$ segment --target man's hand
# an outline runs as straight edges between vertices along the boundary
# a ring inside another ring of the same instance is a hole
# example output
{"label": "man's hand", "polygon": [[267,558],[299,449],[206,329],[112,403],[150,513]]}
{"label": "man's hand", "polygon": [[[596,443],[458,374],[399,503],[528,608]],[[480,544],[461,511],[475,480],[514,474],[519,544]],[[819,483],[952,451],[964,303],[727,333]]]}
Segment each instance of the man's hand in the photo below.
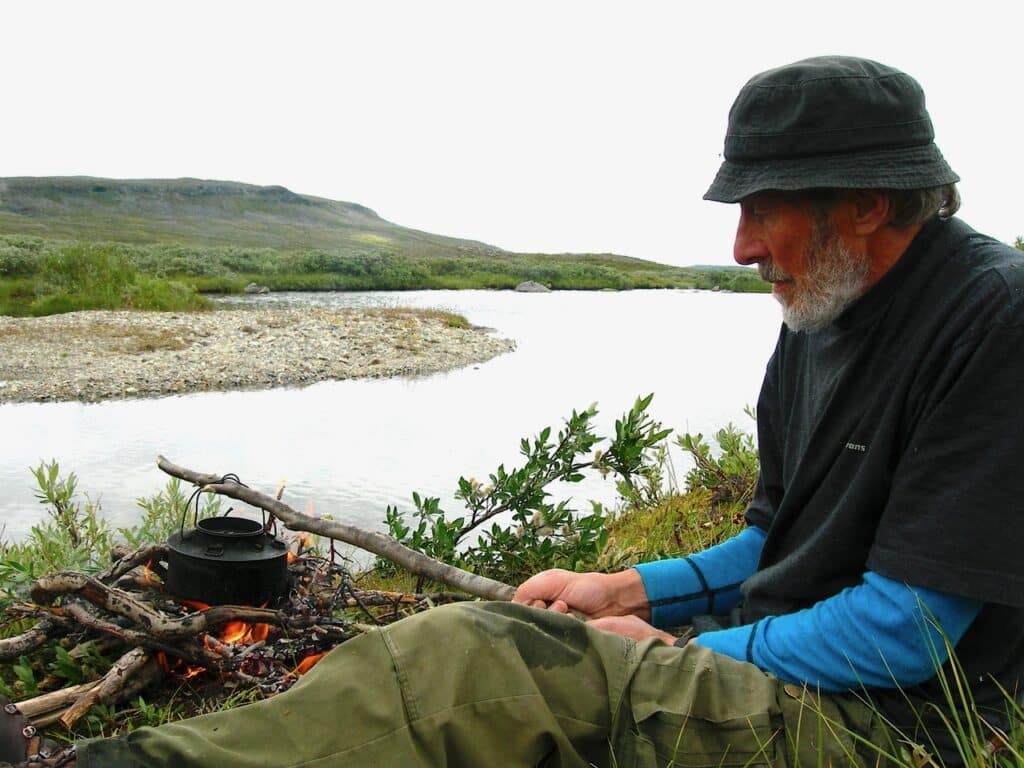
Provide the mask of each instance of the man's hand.
{"label": "man's hand", "polygon": [[610,616],[587,621],[590,626],[637,640],[643,640],[654,636],[668,645],[673,645],[677,638],[666,632],[657,629],[636,616]]}
{"label": "man's hand", "polygon": [[640,575],[634,568],[615,574],[587,573],[577,573],[559,569],[552,569],[537,574],[520,585],[513,598],[513,602],[563,613],[574,611],[592,617],[636,615],[644,619],[650,618],[650,608]]}

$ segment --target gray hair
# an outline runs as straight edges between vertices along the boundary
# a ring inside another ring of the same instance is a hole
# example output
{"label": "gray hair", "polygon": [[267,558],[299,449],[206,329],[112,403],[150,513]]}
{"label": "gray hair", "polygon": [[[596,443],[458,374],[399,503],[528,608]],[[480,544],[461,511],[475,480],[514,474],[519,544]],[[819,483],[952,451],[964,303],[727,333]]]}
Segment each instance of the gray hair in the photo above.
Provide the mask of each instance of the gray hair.
{"label": "gray hair", "polygon": [[890,201],[893,211],[891,226],[899,228],[925,223],[936,215],[943,220],[950,218],[957,212],[960,206],[960,195],[955,182],[946,185],[912,190],[884,190]]}
{"label": "gray hair", "polygon": [[793,195],[808,204],[819,220],[830,217],[832,206],[841,200],[854,198],[861,192],[880,192],[889,199],[892,215],[888,225],[898,228],[908,227],[925,223],[936,216],[942,219],[948,219],[958,211],[961,201],[959,192],[955,183],[945,185],[915,189],[893,189],[866,190],[836,188],[801,190]]}

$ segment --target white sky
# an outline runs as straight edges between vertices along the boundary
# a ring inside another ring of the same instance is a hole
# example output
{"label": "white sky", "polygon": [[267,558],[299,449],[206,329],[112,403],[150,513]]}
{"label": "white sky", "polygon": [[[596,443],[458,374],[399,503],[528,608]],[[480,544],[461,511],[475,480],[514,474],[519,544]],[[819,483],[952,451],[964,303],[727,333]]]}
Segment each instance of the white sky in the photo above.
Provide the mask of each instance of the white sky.
{"label": "white sky", "polygon": [[365,204],[393,222],[441,234],[479,239],[510,250],[616,252],[674,264],[729,263],[736,208],[700,200],[717,167],[729,106],[742,84],[756,72],[808,56],[835,53],[872,57],[910,72],[924,85],[941,150],[962,178],[963,218],[976,228],[1007,241],[1024,232],[1024,100],[1021,96],[1024,6],[1018,0],[802,2],[787,0],[767,2],[450,2],[131,2],[11,2],[0,5],[2,110],[0,121],[0,175],[89,175],[120,178],[193,177],[284,185],[293,191]]}

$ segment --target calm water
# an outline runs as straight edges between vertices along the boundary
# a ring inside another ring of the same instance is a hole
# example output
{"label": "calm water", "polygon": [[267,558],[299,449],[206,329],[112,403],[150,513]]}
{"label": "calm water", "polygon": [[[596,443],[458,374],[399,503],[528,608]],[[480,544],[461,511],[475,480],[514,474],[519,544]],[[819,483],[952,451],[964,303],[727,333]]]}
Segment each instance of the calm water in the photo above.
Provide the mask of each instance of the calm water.
{"label": "calm water", "polygon": [[[479,365],[423,378],[326,382],[300,389],[201,394],[116,402],[0,405],[0,519],[9,539],[20,539],[43,514],[28,467],[53,458],[78,475],[80,494],[101,502],[104,513],[115,525],[130,525],[139,517],[135,498],[159,491],[167,478],[154,466],[157,453],[197,471],[238,474],[244,482],[271,493],[281,480],[288,481],[284,499],[296,508],[379,529],[388,503],[411,510],[411,491],[441,497],[445,510],[460,511],[452,497],[459,474],[483,479],[500,464],[519,465],[518,440],[550,424],[557,429],[572,410],[599,403],[598,426],[603,435],[640,394],[656,393],[650,413],[678,431],[713,432],[729,421],[753,427],[742,408],[753,403],[780,324],[778,308],[770,296],[681,291],[515,293],[480,291],[427,291],[330,294],[280,294],[248,300],[259,305],[402,306],[447,308],[518,343],[516,351]],[[614,502],[614,491],[609,482],[589,479],[562,492],[585,504],[586,499]],[[675,464],[681,478],[684,460],[676,454]]]}

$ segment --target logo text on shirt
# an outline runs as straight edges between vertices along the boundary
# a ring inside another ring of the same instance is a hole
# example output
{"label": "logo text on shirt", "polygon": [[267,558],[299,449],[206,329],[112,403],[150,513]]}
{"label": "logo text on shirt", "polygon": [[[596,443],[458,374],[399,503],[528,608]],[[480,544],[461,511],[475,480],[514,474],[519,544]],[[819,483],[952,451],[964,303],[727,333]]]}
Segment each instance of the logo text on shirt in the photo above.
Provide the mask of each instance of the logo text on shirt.
{"label": "logo text on shirt", "polygon": [[867,452],[868,445],[851,442],[847,442],[845,446],[848,450],[860,452]]}

